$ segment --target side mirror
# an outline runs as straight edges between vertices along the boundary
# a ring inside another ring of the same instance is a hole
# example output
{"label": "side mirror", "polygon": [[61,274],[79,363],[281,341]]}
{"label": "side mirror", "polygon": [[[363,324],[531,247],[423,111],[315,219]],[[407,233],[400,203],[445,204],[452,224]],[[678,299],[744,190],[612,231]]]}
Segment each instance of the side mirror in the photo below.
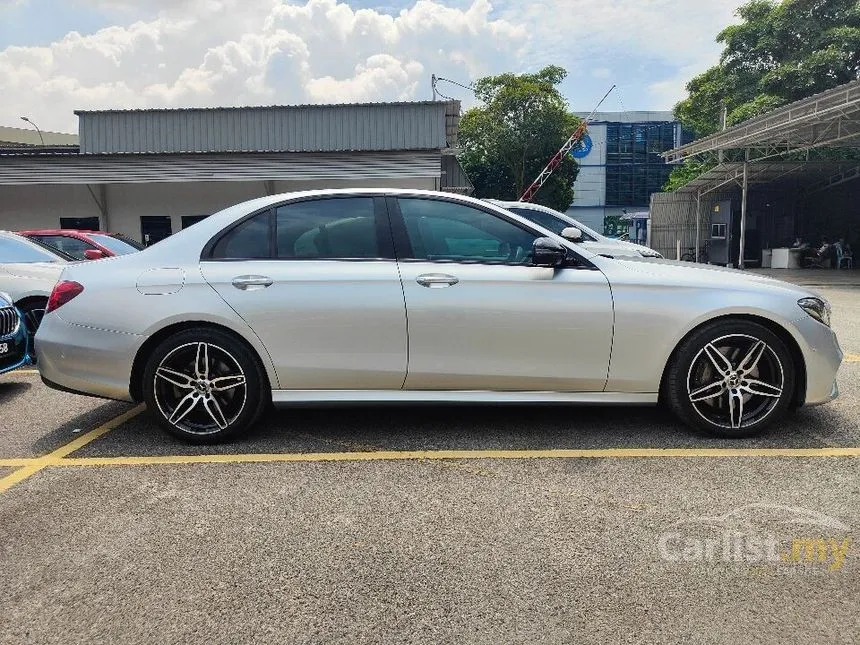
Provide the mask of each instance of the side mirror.
{"label": "side mirror", "polygon": [[563,245],[552,239],[547,237],[540,237],[533,242],[532,262],[534,266],[549,267],[553,268],[561,266],[564,262],[567,256],[567,250]]}
{"label": "side mirror", "polygon": [[565,227],[561,233],[561,236],[569,241],[577,243],[582,241],[583,236],[582,232],[579,228],[575,227]]}
{"label": "side mirror", "polygon": [[87,260],[96,260],[105,257],[105,254],[101,250],[95,249],[87,249],[84,251],[84,255]]}

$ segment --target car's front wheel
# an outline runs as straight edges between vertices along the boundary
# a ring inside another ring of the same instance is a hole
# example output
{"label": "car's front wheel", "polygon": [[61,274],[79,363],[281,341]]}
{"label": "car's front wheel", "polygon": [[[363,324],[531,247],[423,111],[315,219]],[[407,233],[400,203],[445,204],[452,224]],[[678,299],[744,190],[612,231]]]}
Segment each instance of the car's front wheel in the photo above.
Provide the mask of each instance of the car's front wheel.
{"label": "car's front wheel", "polygon": [[780,419],[791,409],[796,382],[796,370],[791,355],[782,340],[768,328],[752,321],[726,320],[708,324],[697,330],[681,343],[668,369],[665,394],[668,404],[680,419],[691,426],[715,435],[734,438],[758,434]]}
{"label": "car's front wheel", "polygon": [[200,328],[182,331],[168,338],[158,345],[147,361],[143,378],[143,394],[149,410],[155,415],[162,427],[175,436],[196,443],[215,443],[247,430],[261,414],[266,404],[268,387],[264,373],[251,351],[240,341],[229,334],[215,329]]}

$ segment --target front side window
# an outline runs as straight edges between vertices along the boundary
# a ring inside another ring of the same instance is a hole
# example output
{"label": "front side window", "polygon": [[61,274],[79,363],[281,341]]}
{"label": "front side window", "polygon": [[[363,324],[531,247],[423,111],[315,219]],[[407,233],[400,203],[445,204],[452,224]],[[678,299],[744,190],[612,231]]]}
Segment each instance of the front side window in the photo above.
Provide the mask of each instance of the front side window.
{"label": "front side window", "polygon": [[372,198],[359,197],[355,198],[335,198],[297,202],[278,207],[276,211],[276,252],[279,259],[373,259],[381,257]]}
{"label": "front side window", "polygon": [[403,198],[398,200],[412,250],[411,259],[447,262],[481,262],[515,264],[530,264],[533,243],[537,235],[491,213],[469,206],[452,202],[414,198]]}

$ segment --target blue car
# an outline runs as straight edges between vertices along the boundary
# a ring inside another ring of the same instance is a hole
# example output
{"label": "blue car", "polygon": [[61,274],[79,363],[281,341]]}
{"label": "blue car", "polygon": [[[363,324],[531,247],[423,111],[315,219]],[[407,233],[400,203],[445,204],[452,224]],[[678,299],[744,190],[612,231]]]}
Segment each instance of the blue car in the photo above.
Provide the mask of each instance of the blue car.
{"label": "blue car", "polygon": [[7,372],[31,363],[28,344],[28,335],[21,315],[8,296],[0,291],[0,374]]}

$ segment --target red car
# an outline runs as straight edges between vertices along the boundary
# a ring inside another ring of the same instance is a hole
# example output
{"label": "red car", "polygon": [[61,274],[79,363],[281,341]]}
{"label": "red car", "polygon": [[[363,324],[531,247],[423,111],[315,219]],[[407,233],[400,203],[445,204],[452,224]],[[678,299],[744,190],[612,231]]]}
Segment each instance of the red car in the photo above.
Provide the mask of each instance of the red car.
{"label": "red car", "polygon": [[52,229],[50,230],[40,230],[20,231],[19,234],[36,240],[51,247],[55,248],[79,260],[90,260],[136,252],[143,248],[140,244],[119,234],[96,231],[65,229]]}

